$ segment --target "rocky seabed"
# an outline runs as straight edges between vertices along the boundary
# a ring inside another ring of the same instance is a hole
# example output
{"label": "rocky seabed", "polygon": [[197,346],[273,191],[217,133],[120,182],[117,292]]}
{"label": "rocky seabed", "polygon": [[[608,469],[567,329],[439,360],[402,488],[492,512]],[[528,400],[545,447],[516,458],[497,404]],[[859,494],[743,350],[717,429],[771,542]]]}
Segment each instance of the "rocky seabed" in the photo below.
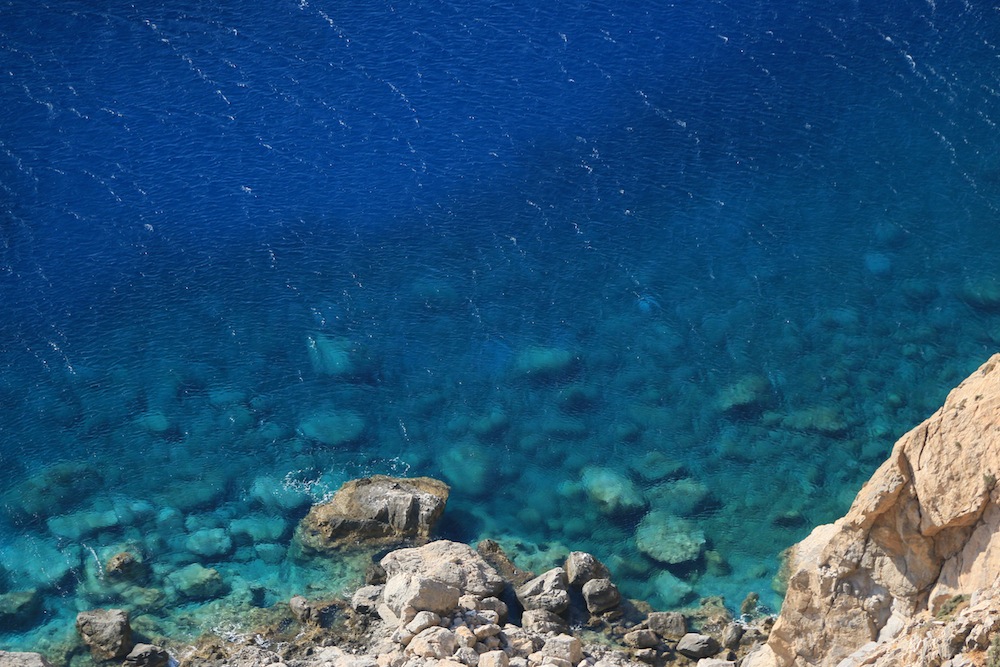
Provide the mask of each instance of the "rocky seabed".
{"label": "rocky seabed", "polygon": [[[376,476],[348,482],[329,501],[315,505],[297,527],[295,540],[304,555],[318,559],[366,549],[386,554],[369,564],[365,584],[347,600],[297,597],[278,605],[253,629],[224,637],[216,633],[190,645],[152,645],[134,635],[125,609],[99,609],[80,612],[76,622],[79,640],[95,662],[140,667],[203,665],[210,667],[542,667],[623,667],[629,665],[730,667],[998,667],[1000,660],[1000,357],[998,353],[952,391],[941,408],[897,442],[890,456],[860,491],[846,516],[832,524],[820,526],[786,554],[786,598],[778,618],[756,615],[753,597],[744,602],[742,618],[734,619],[719,599],[706,599],[686,613],[653,611],[643,603],[623,599],[606,564],[586,552],[572,552],[562,565],[537,574],[519,568],[495,541],[485,540],[475,548],[447,540],[429,541],[447,502],[449,487],[435,479]],[[0,667],[51,666],[41,654],[0,652]],[[128,555],[122,555],[121,569],[128,573]],[[385,550],[405,542],[416,546]]]}

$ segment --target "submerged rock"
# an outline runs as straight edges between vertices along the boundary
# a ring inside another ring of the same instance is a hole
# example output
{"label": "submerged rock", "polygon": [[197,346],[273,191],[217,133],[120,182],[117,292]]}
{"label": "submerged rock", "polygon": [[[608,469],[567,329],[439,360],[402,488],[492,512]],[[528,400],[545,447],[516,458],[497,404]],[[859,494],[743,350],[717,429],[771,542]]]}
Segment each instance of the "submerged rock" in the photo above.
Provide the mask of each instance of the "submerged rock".
{"label": "submerged rock", "polygon": [[674,515],[661,511],[655,510],[648,513],[640,523],[636,531],[636,544],[639,550],[657,561],[667,564],[678,564],[699,559],[704,549],[706,540],[703,532],[690,522]]}
{"label": "submerged rock", "polygon": [[[1000,569],[1000,489],[996,486],[1000,467],[1000,355],[995,355],[949,394],[942,408],[898,441],[890,456],[858,494],[847,515],[833,524],[821,526],[789,551],[787,596],[767,644],[747,658],[747,667],[806,666],[865,665],[940,664],[949,659],[957,666],[962,650],[984,650],[991,630],[971,641],[973,629],[982,626],[1000,630],[1000,593],[995,576]],[[964,596],[972,596],[968,609],[953,604]]]}
{"label": "submerged rock", "polygon": [[221,596],[227,592],[228,587],[217,570],[205,567],[197,563],[193,563],[173,572],[166,577],[167,583],[182,597],[197,600],[205,600]]}
{"label": "submerged rock", "polygon": [[574,371],[579,358],[573,351],[564,348],[537,346],[522,349],[516,356],[514,362],[514,371],[516,375],[535,380],[545,380],[558,379],[569,375]]}
{"label": "submerged rock", "polygon": [[352,375],[357,371],[353,359],[355,346],[350,340],[319,333],[307,337],[307,350],[312,368],[317,374],[338,377],[343,377]]}
{"label": "submerged rock", "polygon": [[641,511],[645,506],[645,501],[641,493],[632,481],[625,476],[609,468],[592,466],[584,469],[581,476],[581,484],[588,497],[598,508],[602,513],[611,514],[633,511]]}
{"label": "submerged rock", "polygon": [[0,595],[0,628],[11,630],[29,627],[35,623],[41,610],[42,597],[35,588],[27,590],[10,592]]}
{"label": "submerged rock", "polygon": [[757,374],[751,374],[743,377],[731,384],[724,387],[715,401],[719,411],[735,417],[744,416],[748,417],[759,413],[769,406],[773,398],[771,385],[767,377]]}
{"label": "submerged rock", "polygon": [[427,541],[431,531],[443,512],[449,495],[449,487],[440,481],[425,477],[406,479],[377,475],[372,477],[348,481],[334,495],[330,501],[313,506],[296,530],[296,538],[306,551],[328,551],[361,546],[376,546],[398,544],[406,540]]}
{"label": "submerged rock", "polygon": [[353,411],[328,411],[312,415],[300,422],[299,429],[305,437],[331,447],[338,447],[353,443],[361,438],[365,429],[365,423],[362,417]]}

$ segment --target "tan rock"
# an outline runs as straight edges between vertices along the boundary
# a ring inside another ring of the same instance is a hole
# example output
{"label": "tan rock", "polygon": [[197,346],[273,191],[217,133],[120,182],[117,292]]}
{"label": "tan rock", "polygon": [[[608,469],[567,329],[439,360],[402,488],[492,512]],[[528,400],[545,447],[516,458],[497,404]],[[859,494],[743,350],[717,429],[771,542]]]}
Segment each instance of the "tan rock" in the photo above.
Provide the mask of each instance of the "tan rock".
{"label": "tan rock", "polygon": [[325,552],[360,546],[381,546],[401,543],[408,539],[425,541],[444,510],[450,488],[442,482],[427,477],[411,478],[399,478],[378,475],[346,482],[328,502],[314,505],[295,531],[298,541],[306,551]]}
{"label": "tan rock", "polygon": [[[1000,492],[995,487],[1000,468],[1000,355],[995,355],[950,393],[941,409],[897,441],[890,456],[858,494],[847,515],[833,524],[817,527],[810,536],[790,550],[788,593],[767,645],[747,658],[746,667],[833,666],[848,658],[847,664],[860,664],[852,654],[893,653],[904,638],[920,643],[912,633],[928,633],[926,621],[957,595],[981,593],[993,584],[1000,569]],[[925,664],[912,647],[901,653],[917,657],[884,664]]]}
{"label": "tan rock", "polygon": [[438,625],[426,629],[416,635],[407,647],[407,652],[420,657],[442,659],[453,655],[457,647],[455,634],[451,631]]}
{"label": "tan rock", "polygon": [[[379,562],[390,578],[403,573],[418,575],[424,578],[433,579],[458,589],[462,593],[484,598],[501,594],[504,588],[504,582],[494,569],[478,554],[467,545],[455,542],[441,540],[430,543],[418,548],[399,549],[388,554]],[[454,605],[458,604],[457,597]]]}

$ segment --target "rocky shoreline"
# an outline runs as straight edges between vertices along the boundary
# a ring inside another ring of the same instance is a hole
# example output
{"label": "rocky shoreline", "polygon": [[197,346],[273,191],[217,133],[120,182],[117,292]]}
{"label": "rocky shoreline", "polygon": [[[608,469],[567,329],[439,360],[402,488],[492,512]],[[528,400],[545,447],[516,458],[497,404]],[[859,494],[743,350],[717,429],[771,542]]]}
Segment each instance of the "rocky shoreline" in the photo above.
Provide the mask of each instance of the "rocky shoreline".
{"label": "rocky shoreline", "polygon": [[[495,541],[485,540],[474,549],[463,543],[431,539],[450,489],[440,481],[377,476],[348,482],[327,502],[315,505],[297,527],[295,542],[304,557],[366,553],[370,564],[363,585],[347,600],[294,597],[247,620],[252,630],[225,637],[215,634],[192,645],[151,645],[132,633],[127,612],[117,609],[86,610],[77,617],[78,634],[95,661],[139,667],[257,667],[604,667],[692,665],[703,667],[842,667],[916,665],[931,667],[994,667],[1000,664],[1000,385],[1000,353],[952,391],[939,411],[898,440],[889,458],[861,490],[848,513],[834,524],[819,526],[787,555],[787,598],[777,619],[755,613],[754,598],[748,597],[735,619],[719,599],[707,598],[689,612],[660,612],[621,596],[607,567],[591,554],[573,551],[562,565],[537,574],[520,569]],[[0,653],[0,667],[44,667],[51,664],[37,653]],[[127,554],[122,555],[120,577],[130,577]]]}
{"label": "rocky shoreline", "polygon": [[[158,646],[135,641],[126,612],[117,609],[80,612],[76,626],[95,661],[132,667],[204,666],[209,667],[490,667],[626,667],[698,664],[702,667],[735,667],[741,658],[764,641],[773,619],[735,620],[718,599],[705,599],[701,607],[690,613],[650,611],[647,606],[621,599],[605,565],[588,553],[572,552],[564,565],[538,575],[518,569],[493,540],[482,541],[475,550],[464,544],[442,540],[389,552],[370,568],[365,583],[349,600],[312,600],[298,596],[274,610],[269,622],[241,635],[224,638],[211,635],[193,646]],[[38,653],[0,653],[2,667],[45,667],[51,664]]]}

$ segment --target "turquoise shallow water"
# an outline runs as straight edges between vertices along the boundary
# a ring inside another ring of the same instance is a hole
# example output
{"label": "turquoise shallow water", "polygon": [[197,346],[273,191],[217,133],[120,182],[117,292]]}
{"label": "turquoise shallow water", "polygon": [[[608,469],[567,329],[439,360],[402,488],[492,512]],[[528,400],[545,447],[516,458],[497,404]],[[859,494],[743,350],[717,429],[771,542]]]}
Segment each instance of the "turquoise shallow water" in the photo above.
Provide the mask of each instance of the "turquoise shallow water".
{"label": "turquoise shallow water", "polygon": [[[997,20],[991,9],[968,4],[830,8],[819,4],[669,7],[554,5],[545,11],[433,3],[343,10],[318,1],[256,9],[124,5],[99,13],[71,3],[52,8],[8,1],[0,20],[5,108],[0,117],[4,317],[0,325],[0,594],[35,593],[28,612],[0,617],[0,647],[59,651],[78,609],[123,604],[149,637],[238,632],[247,608],[268,607],[295,594],[336,592],[355,582],[349,563],[301,563],[288,552],[296,520],[348,478],[375,473],[436,476],[454,487],[440,534],[463,541],[497,538],[528,568],[547,569],[572,549],[590,550],[608,563],[624,592],[668,609],[705,595],[723,595],[733,608],[752,590],[774,611],[781,599],[772,588],[780,551],[841,513],[899,435],[929,415],[952,387],[1000,345],[1000,272],[997,268]],[[142,556],[150,572],[142,588],[116,587],[104,571],[111,556],[126,548]],[[224,585],[196,593],[186,586],[193,562],[218,570]],[[667,562],[677,534],[705,544],[677,563]]]}

